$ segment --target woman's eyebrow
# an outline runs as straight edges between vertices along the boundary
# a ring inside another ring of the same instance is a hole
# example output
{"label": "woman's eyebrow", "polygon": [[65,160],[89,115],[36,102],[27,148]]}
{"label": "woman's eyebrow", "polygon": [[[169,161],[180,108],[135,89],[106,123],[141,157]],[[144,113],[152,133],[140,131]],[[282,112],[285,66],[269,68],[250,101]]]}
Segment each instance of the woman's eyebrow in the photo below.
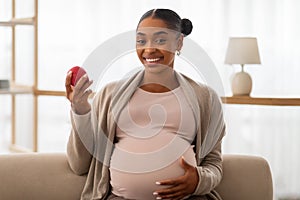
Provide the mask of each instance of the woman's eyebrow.
{"label": "woman's eyebrow", "polygon": [[167,34],[168,34],[168,33],[164,31],[160,31],[155,33],[154,34],[154,35]]}
{"label": "woman's eyebrow", "polygon": [[138,32],[137,35],[145,36],[147,34],[140,32]]}
{"label": "woman's eyebrow", "polygon": [[[155,32],[153,35],[157,36],[156,35],[164,34],[168,34],[168,33],[164,31],[158,31],[160,32]],[[141,32],[137,32],[137,35],[144,36],[147,34]]]}

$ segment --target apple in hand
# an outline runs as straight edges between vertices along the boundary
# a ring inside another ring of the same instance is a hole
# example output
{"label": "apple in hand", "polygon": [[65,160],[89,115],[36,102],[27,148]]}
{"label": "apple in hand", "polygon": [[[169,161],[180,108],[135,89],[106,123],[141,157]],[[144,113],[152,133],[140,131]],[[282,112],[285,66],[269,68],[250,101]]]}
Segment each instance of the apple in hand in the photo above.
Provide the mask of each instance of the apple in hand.
{"label": "apple in hand", "polygon": [[75,85],[82,76],[86,74],[86,72],[83,68],[78,66],[76,66],[72,67],[69,71],[68,69],[68,74],[71,70],[72,72],[71,85],[74,86],[75,86]]}

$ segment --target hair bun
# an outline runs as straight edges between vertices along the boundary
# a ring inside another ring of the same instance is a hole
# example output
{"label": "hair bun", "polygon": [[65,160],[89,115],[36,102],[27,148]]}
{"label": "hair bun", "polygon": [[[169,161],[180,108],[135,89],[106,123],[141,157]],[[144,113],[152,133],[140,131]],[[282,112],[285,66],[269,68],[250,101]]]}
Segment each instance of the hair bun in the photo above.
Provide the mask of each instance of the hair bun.
{"label": "hair bun", "polygon": [[181,20],[181,33],[185,35],[183,36],[185,36],[189,35],[192,31],[193,27],[192,22],[188,19],[185,18]]}

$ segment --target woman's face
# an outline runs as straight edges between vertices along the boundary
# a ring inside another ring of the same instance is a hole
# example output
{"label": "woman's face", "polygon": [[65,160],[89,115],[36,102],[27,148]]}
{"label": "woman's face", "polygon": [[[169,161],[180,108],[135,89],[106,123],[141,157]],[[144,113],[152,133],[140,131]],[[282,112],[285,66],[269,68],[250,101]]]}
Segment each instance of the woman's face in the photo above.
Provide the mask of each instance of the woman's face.
{"label": "woman's face", "polygon": [[137,29],[136,36],[136,51],[139,58],[141,62],[142,62],[146,69],[150,69],[152,70],[159,71],[167,67],[173,67],[175,54],[176,50],[180,50],[181,49],[183,37],[182,34],[173,30],[169,29],[164,21],[159,19],[154,19],[150,17],[141,21]]}

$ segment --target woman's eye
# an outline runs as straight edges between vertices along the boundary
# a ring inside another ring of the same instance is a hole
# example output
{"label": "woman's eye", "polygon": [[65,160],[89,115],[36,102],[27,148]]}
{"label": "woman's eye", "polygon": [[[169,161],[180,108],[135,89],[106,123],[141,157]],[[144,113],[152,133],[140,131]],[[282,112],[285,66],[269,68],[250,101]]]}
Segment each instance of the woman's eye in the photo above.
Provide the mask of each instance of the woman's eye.
{"label": "woman's eye", "polygon": [[168,40],[164,39],[160,38],[162,39],[157,39],[154,41],[158,44],[163,44]]}
{"label": "woman's eye", "polygon": [[136,41],[138,45],[143,45],[147,42],[145,40],[139,39]]}

